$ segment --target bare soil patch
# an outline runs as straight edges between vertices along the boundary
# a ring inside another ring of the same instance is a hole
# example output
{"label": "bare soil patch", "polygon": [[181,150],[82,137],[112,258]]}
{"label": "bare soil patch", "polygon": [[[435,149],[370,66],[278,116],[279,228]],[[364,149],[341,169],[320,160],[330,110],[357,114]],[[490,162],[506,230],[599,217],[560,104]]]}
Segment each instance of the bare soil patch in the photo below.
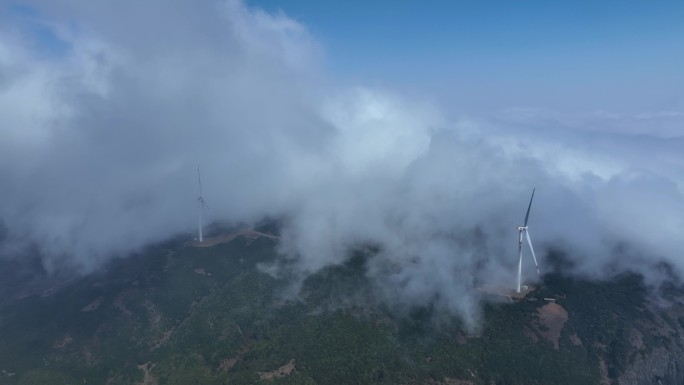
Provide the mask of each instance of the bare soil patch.
{"label": "bare soil patch", "polygon": [[222,360],[218,368],[219,371],[227,371],[231,369],[233,367],[239,362],[240,358],[239,356],[237,356],[228,358]]}
{"label": "bare soil patch", "polygon": [[155,365],[154,363],[148,362],[147,363],[138,365],[137,368],[143,371],[143,382],[139,383],[139,385],[156,385],[157,383],[157,379],[153,376],[151,372]]}
{"label": "bare soil patch", "polygon": [[133,289],[127,289],[118,295],[113,302],[113,306],[118,310],[125,316],[129,317],[133,315],[132,311],[126,307],[126,300],[136,291]]}
{"label": "bare soil patch", "polygon": [[244,354],[250,351],[251,347],[251,342],[247,341],[238,352],[236,356],[223,359],[220,364],[218,368],[219,371],[227,371],[233,368],[237,363],[241,361]]}
{"label": "bare soil patch", "polygon": [[582,341],[576,333],[573,334],[569,336],[570,342],[574,345],[579,346],[583,346]]}
{"label": "bare soil patch", "polygon": [[609,385],[611,384],[611,380],[608,376],[608,372],[606,364],[604,359],[602,355],[599,359],[599,368],[601,381],[600,382],[601,385]]}
{"label": "bare soil patch", "polygon": [[53,345],[53,349],[58,349],[62,350],[66,348],[67,346],[73,342],[73,338],[70,334],[66,334],[63,338],[59,340]]}
{"label": "bare soil patch", "polygon": [[538,330],[538,333],[548,340],[553,344],[555,349],[559,349],[558,341],[560,337],[560,333],[564,325],[568,318],[568,313],[563,307],[555,303],[550,303],[538,308],[539,323],[544,326],[546,330]]}
{"label": "bare soil patch", "polygon": [[143,304],[147,310],[150,324],[152,330],[154,334],[161,333],[161,335],[151,341],[150,342],[150,351],[154,351],[169,341],[169,340],[177,328],[174,327],[164,330],[162,323],[162,315],[153,303],[147,300]]}
{"label": "bare soil patch", "polygon": [[98,297],[98,298],[82,308],[81,309],[82,312],[90,312],[96,310],[102,305],[104,298],[102,297]]}
{"label": "bare soil patch", "polygon": [[296,369],[294,363],[294,359],[291,359],[288,363],[280,367],[273,371],[267,372],[257,372],[261,380],[273,380],[273,379],[287,376],[293,373]]}
{"label": "bare soil patch", "polygon": [[632,328],[630,332],[629,340],[631,345],[635,348],[637,349],[641,349],[644,345],[643,340],[643,334],[638,330],[634,328]]}

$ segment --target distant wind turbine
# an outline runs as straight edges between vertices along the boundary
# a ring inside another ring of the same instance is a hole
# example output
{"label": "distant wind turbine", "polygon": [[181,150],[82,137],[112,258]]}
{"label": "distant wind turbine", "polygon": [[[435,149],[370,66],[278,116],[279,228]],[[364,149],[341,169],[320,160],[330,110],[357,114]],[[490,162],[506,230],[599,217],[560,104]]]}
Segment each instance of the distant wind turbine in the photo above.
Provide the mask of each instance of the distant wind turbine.
{"label": "distant wind turbine", "polygon": [[528,229],[528,221],[533,198],[536,188],[533,188],[532,196],[531,197],[525,217],[524,224],[523,226],[518,226],[517,228],[519,232],[518,252],[519,256],[518,266],[517,285],[517,293],[521,293],[521,287],[522,279],[521,275],[522,271],[522,252],[523,234],[524,232],[526,237],[538,274],[540,275],[539,267],[538,265],[530,237]]}
{"label": "distant wind turbine", "polygon": [[200,243],[203,242],[203,213],[204,209],[208,209],[208,206],[205,201],[202,194],[202,186],[201,181],[200,168],[198,164],[197,170],[198,176],[199,194],[197,199],[198,203],[198,235],[199,235],[198,239]]}

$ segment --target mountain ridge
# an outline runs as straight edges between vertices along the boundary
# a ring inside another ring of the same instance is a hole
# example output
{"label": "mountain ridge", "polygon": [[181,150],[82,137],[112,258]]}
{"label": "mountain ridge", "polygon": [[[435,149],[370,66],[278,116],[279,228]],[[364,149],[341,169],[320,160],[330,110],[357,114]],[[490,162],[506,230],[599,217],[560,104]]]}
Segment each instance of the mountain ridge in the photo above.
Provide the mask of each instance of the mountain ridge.
{"label": "mountain ridge", "polygon": [[516,302],[486,301],[482,304],[482,321],[478,330],[469,330],[462,321],[430,304],[397,309],[378,298],[365,272],[367,259],[375,257],[372,249],[354,253],[343,265],[329,266],[303,280],[298,298],[291,297],[291,281],[267,275],[258,266],[279,260],[274,238],[237,236],[211,247],[196,248],[184,236],[150,247],[136,255],[115,261],[102,271],[58,285],[57,290],[33,294],[2,305],[0,324],[0,384],[78,383],[141,384],[307,383],[312,384],[368,383],[435,384],[681,384],[684,377],[681,363],[684,356],[684,309],[680,301],[682,289],[673,284],[663,296],[671,304],[662,308],[649,298],[649,289],[637,274],[624,274],[608,282],[592,282],[564,276],[557,272],[547,274],[541,285],[524,299]]}

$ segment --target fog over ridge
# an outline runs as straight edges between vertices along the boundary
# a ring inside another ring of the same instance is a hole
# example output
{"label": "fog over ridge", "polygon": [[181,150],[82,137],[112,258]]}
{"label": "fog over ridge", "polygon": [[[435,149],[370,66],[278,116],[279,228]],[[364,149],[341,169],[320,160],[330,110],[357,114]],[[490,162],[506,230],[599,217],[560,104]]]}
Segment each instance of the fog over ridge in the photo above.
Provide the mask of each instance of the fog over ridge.
{"label": "fog over ridge", "polygon": [[[684,128],[681,112],[642,114],[633,119],[621,115],[625,128],[600,114],[574,120],[535,110],[511,109],[498,116],[453,119],[436,103],[408,98],[390,90],[340,84],[326,71],[325,52],[304,25],[281,13],[271,14],[238,1],[127,1],[95,3],[66,0],[28,3],[29,9],[0,8],[0,220],[6,229],[1,254],[7,258],[17,257],[28,244],[37,244],[48,266],[65,263],[80,272],[90,272],[107,260],[195,226],[196,166],[200,162],[211,220],[255,221],[267,215],[288,218],[280,247],[290,268],[304,276],[347,259],[351,248],[370,243],[380,245],[381,253],[369,263],[368,273],[385,293],[408,303],[422,303],[438,296],[441,307],[476,323],[478,282],[494,281],[513,284],[517,234],[532,187],[538,187],[529,227],[543,269],[545,252],[554,247],[567,251],[575,265],[572,272],[598,278],[623,270],[639,270],[655,281],[659,278],[652,266],[663,259],[680,271],[684,266]],[[525,257],[525,278],[534,279],[533,263]],[[45,28],[56,42],[48,43],[36,31]],[[652,123],[662,129],[649,132]],[[128,23],[115,22],[131,16]]]}

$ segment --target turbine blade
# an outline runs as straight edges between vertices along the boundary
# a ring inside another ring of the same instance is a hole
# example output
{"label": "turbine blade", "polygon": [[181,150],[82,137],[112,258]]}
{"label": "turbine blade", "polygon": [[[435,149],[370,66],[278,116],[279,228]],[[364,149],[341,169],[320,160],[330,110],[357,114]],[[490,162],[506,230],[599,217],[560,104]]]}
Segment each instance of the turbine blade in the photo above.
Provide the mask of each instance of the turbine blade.
{"label": "turbine blade", "polygon": [[200,198],[202,195],[202,189],[201,180],[200,167],[198,163],[197,170],[198,176],[199,194]]}
{"label": "turbine blade", "polygon": [[537,262],[536,257],[532,244],[528,230],[525,230],[525,232],[528,244],[530,248],[537,271],[538,275],[540,275],[540,272],[539,267]]}
{"label": "turbine blade", "polygon": [[526,214],[524,224],[525,228],[527,225],[529,216],[532,202],[536,188],[533,188],[533,191],[531,197]]}

